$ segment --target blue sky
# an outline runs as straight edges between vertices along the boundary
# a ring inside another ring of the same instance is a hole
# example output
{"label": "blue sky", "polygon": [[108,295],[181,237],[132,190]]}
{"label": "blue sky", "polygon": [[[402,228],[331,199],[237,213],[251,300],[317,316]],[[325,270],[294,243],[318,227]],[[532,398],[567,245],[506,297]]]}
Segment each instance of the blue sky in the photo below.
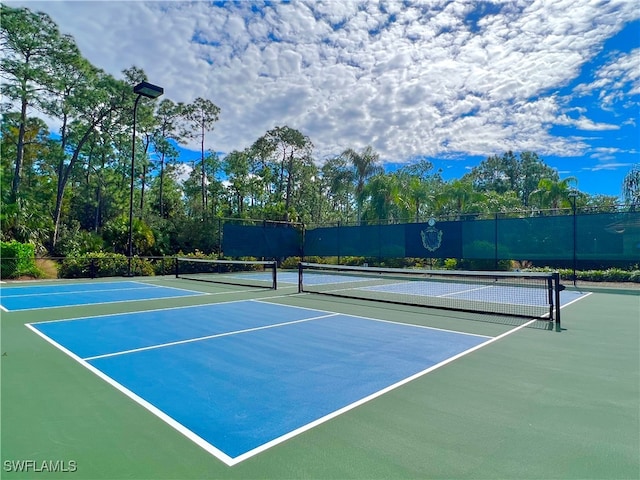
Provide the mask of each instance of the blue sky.
{"label": "blue sky", "polygon": [[[579,190],[593,194],[620,195],[622,181],[633,165],[640,162],[640,9],[636,0],[590,2],[586,0],[512,1],[360,1],[350,0],[272,2],[146,2],[132,1],[17,1],[5,3],[48,13],[62,31],[74,37],[84,55],[95,65],[120,78],[122,70],[134,65],[144,69],[152,83],[164,86],[166,98],[189,103],[198,97],[208,98],[221,107],[220,120],[206,138],[207,148],[221,153],[245,149],[272,127],[287,125],[310,136],[319,163],[347,148],[361,149],[371,144],[390,169],[423,157],[432,161],[446,179],[457,178],[488,156],[508,151],[535,151],[563,177],[577,176]],[[184,161],[194,157],[186,150]]]}

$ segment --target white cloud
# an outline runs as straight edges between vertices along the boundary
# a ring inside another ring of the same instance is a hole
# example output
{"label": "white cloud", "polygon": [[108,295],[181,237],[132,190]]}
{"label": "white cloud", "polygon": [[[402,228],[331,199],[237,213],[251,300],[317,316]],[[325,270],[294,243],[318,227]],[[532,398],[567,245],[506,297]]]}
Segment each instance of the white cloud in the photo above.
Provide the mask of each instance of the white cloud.
{"label": "white cloud", "polygon": [[[265,5],[240,1],[221,7],[206,2],[9,2],[48,12],[63,32],[73,35],[84,55],[95,65],[115,75],[134,64],[144,69],[151,81],[165,87],[165,95],[175,101],[189,102],[198,97],[208,98],[221,107],[220,120],[207,138],[207,147],[224,152],[245,148],[277,124],[299,129],[313,140],[319,159],[351,147],[360,148],[371,143],[386,161],[405,161],[416,156],[487,155],[506,150],[531,150],[551,155],[578,155],[587,149],[585,140],[552,135],[552,125],[563,125],[589,131],[611,130],[615,126],[589,119],[583,111],[578,119],[571,119],[554,93],[577,78],[582,67],[602,49],[603,42],[639,15],[636,4],[624,1],[598,2],[567,0],[552,2],[504,2],[490,14],[476,19],[474,28],[469,27],[472,16],[487,6],[463,1],[403,2],[307,1]],[[599,90],[603,106],[640,93],[637,49],[612,60],[591,84],[578,88],[583,93]]]}
{"label": "white cloud", "polygon": [[[592,94],[598,91],[598,98],[604,108],[610,108],[615,102],[629,102],[629,97],[640,95],[640,48],[637,48],[627,53],[620,54],[601,67],[592,83],[579,85],[576,89],[576,93],[584,95]],[[639,106],[637,101],[632,104],[628,104],[625,106]]]}

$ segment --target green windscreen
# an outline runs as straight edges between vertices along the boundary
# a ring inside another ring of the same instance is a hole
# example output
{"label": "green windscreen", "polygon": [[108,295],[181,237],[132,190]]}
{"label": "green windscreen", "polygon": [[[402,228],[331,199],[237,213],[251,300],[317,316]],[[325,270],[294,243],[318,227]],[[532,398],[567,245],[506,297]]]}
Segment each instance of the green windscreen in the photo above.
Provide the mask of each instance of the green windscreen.
{"label": "green windscreen", "polygon": [[223,227],[223,238],[222,243],[224,255],[230,257],[244,257],[249,256],[259,258],[277,258],[301,255],[301,230],[292,225],[288,224],[265,223],[261,225],[246,225],[225,223]]}
{"label": "green windscreen", "polygon": [[576,241],[577,259],[582,260],[627,260],[640,262],[640,212],[619,212],[621,213],[599,214],[577,216],[576,221],[577,236]]}
{"label": "green windscreen", "polygon": [[497,214],[493,219],[475,219],[452,221],[432,220],[426,223],[351,226],[335,225],[304,229],[304,246],[301,229],[289,224],[238,225],[229,223],[224,224],[223,246],[225,255],[276,258],[290,256],[350,256],[384,258],[416,257],[421,258],[539,261],[549,261],[559,264],[575,261],[584,265],[600,262],[610,264],[640,262],[640,211],[563,214],[551,215],[532,214],[516,217]]}
{"label": "green windscreen", "polygon": [[400,225],[381,225],[323,227],[306,230],[305,235],[304,252],[305,256],[353,256],[376,257],[405,257],[405,224]]}
{"label": "green windscreen", "polygon": [[554,260],[571,259],[573,254],[572,229],[573,222],[572,216],[551,216],[547,217],[534,217],[497,219],[497,255],[499,259],[530,260],[537,260],[541,259]]}

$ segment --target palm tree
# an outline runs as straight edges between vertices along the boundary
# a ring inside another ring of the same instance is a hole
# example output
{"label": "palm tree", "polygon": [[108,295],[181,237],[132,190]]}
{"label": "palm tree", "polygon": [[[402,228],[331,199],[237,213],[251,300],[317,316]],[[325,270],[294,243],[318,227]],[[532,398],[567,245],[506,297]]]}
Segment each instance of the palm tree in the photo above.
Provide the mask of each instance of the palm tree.
{"label": "palm tree", "polygon": [[484,200],[482,193],[475,191],[471,182],[467,180],[459,180],[457,179],[445,184],[440,192],[436,197],[436,202],[438,205],[438,213],[445,214],[454,214],[459,216],[463,214],[472,213],[476,213],[482,209],[481,205]]}
{"label": "palm tree", "polygon": [[356,186],[355,190],[357,207],[357,221],[360,225],[362,209],[362,204],[364,199],[363,194],[366,180],[378,174],[384,173],[383,167],[377,164],[379,160],[379,155],[375,152],[371,146],[367,146],[359,153],[352,149],[345,150],[342,154],[353,165],[354,169]]}
{"label": "palm tree", "polygon": [[398,176],[394,174],[381,174],[373,177],[364,189],[364,193],[369,199],[369,203],[364,215],[365,219],[372,221],[384,221],[392,223],[402,221],[408,221],[410,214],[409,206],[405,200],[404,196],[405,190]]}
{"label": "palm tree", "polygon": [[577,179],[574,177],[568,177],[562,180],[556,181],[546,178],[541,179],[538,184],[538,188],[530,194],[530,199],[535,200],[538,207],[543,209],[547,208],[555,210],[562,208],[570,207],[572,204],[570,195],[574,190]]}

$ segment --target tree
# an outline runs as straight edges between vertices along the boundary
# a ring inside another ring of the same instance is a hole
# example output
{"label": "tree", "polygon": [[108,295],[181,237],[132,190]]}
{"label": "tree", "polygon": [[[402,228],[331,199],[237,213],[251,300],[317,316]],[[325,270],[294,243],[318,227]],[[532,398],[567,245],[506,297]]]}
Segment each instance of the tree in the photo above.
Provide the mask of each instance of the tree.
{"label": "tree", "polygon": [[50,155],[53,145],[49,137],[49,132],[43,121],[37,118],[28,118],[24,131],[23,144],[23,178],[22,187],[19,193],[19,202],[11,201],[11,185],[13,177],[13,163],[18,141],[20,116],[19,112],[11,112],[2,116],[2,124],[0,132],[0,163],[0,190],[2,197],[0,204],[0,219],[2,226],[1,239],[35,243],[37,252],[41,252],[52,229],[51,216],[47,215],[47,206],[51,205],[55,193],[47,175],[50,171],[45,161]]}
{"label": "tree", "polygon": [[2,94],[11,100],[19,102],[20,110],[14,172],[11,188],[11,200],[16,202],[22,174],[24,151],[24,140],[27,122],[27,109],[31,106],[47,112],[44,92],[48,90],[54,79],[53,72],[57,64],[65,62],[68,55],[77,52],[75,45],[69,37],[60,35],[56,24],[45,13],[34,13],[27,8],[14,9],[3,4],[0,7],[1,22],[0,39],[3,55],[0,65],[2,76]]}
{"label": "tree", "polygon": [[178,153],[171,141],[179,142],[183,140],[183,136],[181,135],[179,121],[184,118],[184,106],[181,102],[177,104],[169,99],[164,99],[158,105],[155,113],[157,122],[157,129],[153,135],[152,141],[155,151],[159,158],[160,171],[159,178],[159,195],[158,201],[160,217],[165,217],[163,196],[164,194],[164,184],[165,168],[167,159],[174,159],[178,157]]}
{"label": "tree", "polygon": [[368,203],[363,213],[363,219],[372,222],[383,221],[393,223],[397,223],[403,221],[408,221],[410,216],[409,206],[404,195],[406,193],[398,175],[392,173],[388,174],[379,174],[371,178],[363,190],[363,196],[368,199]]}
{"label": "tree", "polygon": [[473,184],[464,178],[450,181],[444,184],[439,192],[436,196],[436,213],[447,215],[453,214],[458,216],[462,214],[478,213],[482,212],[483,208],[484,195],[474,189]]}
{"label": "tree", "polygon": [[233,151],[226,156],[223,162],[223,170],[229,182],[229,189],[232,193],[234,202],[233,203],[234,207],[230,213],[241,217],[243,216],[245,204],[245,200],[250,190],[249,163],[249,156],[246,151],[242,152],[237,151]]}
{"label": "tree", "polygon": [[267,168],[265,170],[271,170],[271,177],[274,182],[274,203],[284,202],[282,206],[284,220],[290,216],[293,198],[296,189],[300,188],[303,179],[301,174],[306,166],[312,165],[311,156],[313,145],[309,138],[296,129],[285,126],[270,130],[253,144],[252,149],[255,154]]}
{"label": "tree", "polygon": [[354,170],[356,186],[355,192],[357,207],[357,222],[360,223],[361,219],[364,187],[367,179],[384,172],[383,167],[378,164],[379,159],[379,155],[375,152],[371,146],[367,146],[359,153],[352,149],[345,150],[342,154],[352,165]]}
{"label": "tree", "polygon": [[[58,104],[62,111],[64,120],[61,131],[59,159],[56,171],[58,178],[56,200],[54,214],[54,231],[51,245],[55,246],[59,237],[59,230],[64,192],[76,163],[82,154],[85,146],[98,125],[103,124],[111,116],[111,124],[117,124],[121,123],[121,118],[113,118],[114,115],[121,113],[127,104],[132,105],[133,97],[130,86],[123,82],[116,80],[102,71],[93,69],[85,71],[86,75],[83,82],[78,82],[72,92],[68,94],[67,85],[61,85],[59,92],[61,96]],[[80,66],[84,66],[85,62],[80,61]]]}
{"label": "tree", "polygon": [[637,164],[632,167],[623,180],[622,189],[623,197],[626,204],[631,205],[636,205],[640,204],[640,164]]}
{"label": "tree", "polygon": [[[321,186],[321,201],[327,204],[326,220],[347,222],[352,221],[355,189],[355,172],[347,158],[343,155],[329,159],[322,167],[321,172],[322,181]],[[321,213],[316,220],[318,222],[325,220]]]}
{"label": "tree", "polygon": [[220,108],[209,100],[198,97],[193,103],[189,104],[184,107],[184,116],[189,123],[189,126],[194,130],[187,134],[193,138],[200,137],[200,150],[201,154],[200,171],[200,182],[203,220],[207,210],[207,200],[205,156],[205,136],[207,131],[213,130],[214,123],[218,121],[220,112]]}
{"label": "tree", "polygon": [[522,152],[519,157],[510,151],[500,156],[491,156],[472,169],[470,173],[466,174],[461,180],[470,180],[477,191],[486,192],[494,191],[501,194],[511,191],[516,192],[521,201],[523,206],[527,206],[532,192],[537,189],[541,179],[546,178],[556,182],[559,178],[558,174],[554,169],[548,166],[534,152]]}
{"label": "tree", "polygon": [[420,219],[421,210],[425,208],[428,203],[435,203],[435,197],[434,188],[437,183],[441,181],[439,174],[429,174],[433,167],[432,163],[423,159],[416,163],[402,167],[398,173],[401,179],[405,193],[407,202],[413,210],[415,214],[414,221],[419,223]]}
{"label": "tree", "polygon": [[546,178],[540,180],[537,189],[530,194],[531,199],[534,205],[542,209],[551,209],[555,210],[572,206],[570,194],[574,191],[572,185],[577,183],[576,177],[568,177],[560,181],[556,181]]}

